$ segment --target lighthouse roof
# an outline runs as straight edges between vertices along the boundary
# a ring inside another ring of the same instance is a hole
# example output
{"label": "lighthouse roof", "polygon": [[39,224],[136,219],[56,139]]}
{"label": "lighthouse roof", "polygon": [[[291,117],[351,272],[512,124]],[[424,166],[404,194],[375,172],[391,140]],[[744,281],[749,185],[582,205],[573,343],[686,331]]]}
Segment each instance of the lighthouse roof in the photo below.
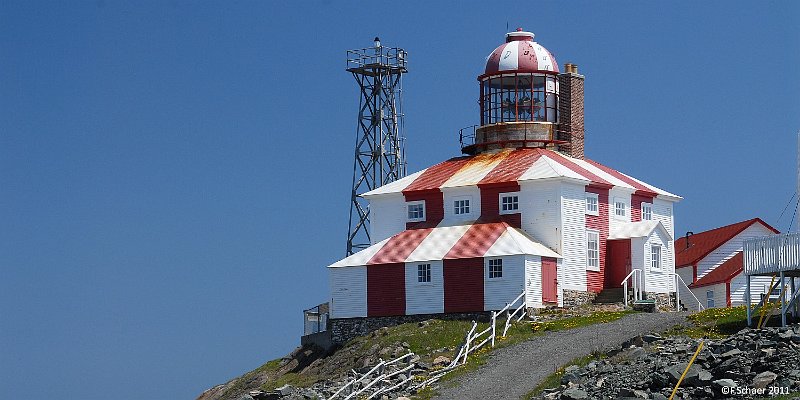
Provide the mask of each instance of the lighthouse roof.
{"label": "lighthouse roof", "polygon": [[485,75],[495,74],[502,72],[544,72],[559,73],[558,65],[553,55],[545,48],[538,43],[534,41],[534,33],[523,31],[521,27],[514,32],[506,33],[506,42],[497,47],[486,59]]}
{"label": "lighthouse roof", "polygon": [[453,158],[363,194],[364,197],[459,187],[487,185],[554,179],[568,179],[585,182],[584,184],[610,188],[616,187],[647,196],[658,196],[679,201],[679,196],[643,182],[592,160],[573,158],[551,150],[536,148],[522,148],[520,149],[506,149],[492,153],[484,153],[473,156]]}

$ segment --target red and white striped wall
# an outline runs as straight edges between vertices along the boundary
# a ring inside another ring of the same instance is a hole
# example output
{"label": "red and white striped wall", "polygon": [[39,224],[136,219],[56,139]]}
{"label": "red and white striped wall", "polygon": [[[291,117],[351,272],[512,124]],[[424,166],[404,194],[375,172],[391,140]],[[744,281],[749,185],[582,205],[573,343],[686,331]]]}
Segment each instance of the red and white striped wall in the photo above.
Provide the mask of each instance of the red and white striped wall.
{"label": "red and white striped wall", "polygon": [[[523,232],[505,222],[490,222],[476,221],[469,224],[407,230],[329,266],[332,293],[331,316],[337,318],[498,310],[522,292],[528,281],[534,286],[528,299],[529,306],[542,306],[541,278],[542,263],[556,267],[558,254],[533,240]],[[492,259],[502,259],[504,275],[500,278],[488,278],[488,262]],[[417,272],[420,264],[431,265],[431,282],[419,282]],[[545,300],[558,301],[560,295],[549,290]],[[547,278],[552,280],[557,271],[553,268]]]}

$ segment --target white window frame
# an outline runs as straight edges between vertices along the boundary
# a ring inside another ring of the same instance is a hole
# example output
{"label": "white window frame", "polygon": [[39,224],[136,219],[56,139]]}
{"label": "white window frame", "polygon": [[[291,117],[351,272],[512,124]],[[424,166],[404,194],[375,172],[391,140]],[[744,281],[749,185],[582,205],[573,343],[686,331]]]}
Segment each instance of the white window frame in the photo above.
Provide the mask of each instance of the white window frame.
{"label": "white window frame", "polygon": [[[432,267],[430,263],[422,263],[417,265],[417,283],[420,285],[432,285]],[[419,280],[423,278],[422,274],[424,270],[426,275],[427,280]]]}
{"label": "white window frame", "polygon": [[715,308],[714,290],[707,290],[706,293],[706,299],[707,305],[706,303],[706,308]]}
{"label": "white window frame", "polygon": [[[663,246],[659,244],[651,244],[650,259],[650,266],[652,270],[660,271],[663,267]],[[658,256],[657,258],[654,257],[657,248]]]}
{"label": "white window frame", "polygon": [[[420,222],[426,220],[426,209],[424,199],[419,201],[414,201],[406,202],[406,208],[405,206],[406,213],[406,217],[408,222]],[[410,217],[410,207],[418,205],[422,205],[422,216],[418,218],[414,218]]]}
{"label": "white window frame", "polygon": [[[472,200],[472,196],[459,196],[457,197],[453,197],[452,201],[453,207],[453,216],[471,216],[473,208]],[[459,213],[458,211],[460,207],[458,206],[458,202],[462,201],[466,201],[466,208],[467,212],[463,212]]]}
{"label": "white window frame", "polygon": [[652,220],[653,205],[650,203],[643,202],[642,204],[641,202],[641,218],[643,221],[648,220]]}
{"label": "white window frame", "polygon": [[[628,204],[624,199],[615,197],[614,201],[613,215],[615,219],[627,220],[628,216]],[[619,209],[618,205],[623,204],[622,210],[622,214],[618,214]]]}
{"label": "white window frame", "polygon": [[[503,258],[488,258],[487,261],[487,278],[493,281],[500,280],[504,279],[503,268]],[[499,270],[492,271],[492,267],[499,267]],[[499,276],[492,276],[493,272],[495,273],[499,272]]]}
{"label": "white window frame", "polygon": [[[599,196],[597,193],[593,193],[585,192],[585,201],[586,205],[585,214],[590,215],[595,215],[595,216],[599,215]],[[594,206],[592,211],[591,205],[593,204]]]}
{"label": "white window frame", "polygon": [[[586,232],[586,269],[592,271],[600,271],[600,238],[599,231],[595,230],[591,230],[587,229]],[[594,237],[595,249],[591,249],[592,237]],[[593,258],[591,254],[593,250],[597,254]],[[593,260],[595,261],[595,265],[591,265]]]}
{"label": "white window frame", "polygon": [[[499,214],[503,215],[506,214],[515,214],[520,212],[519,207],[519,202],[520,192],[507,192],[505,193],[500,193],[498,197]],[[504,198],[513,198],[510,204],[514,207],[508,210],[504,210]]]}

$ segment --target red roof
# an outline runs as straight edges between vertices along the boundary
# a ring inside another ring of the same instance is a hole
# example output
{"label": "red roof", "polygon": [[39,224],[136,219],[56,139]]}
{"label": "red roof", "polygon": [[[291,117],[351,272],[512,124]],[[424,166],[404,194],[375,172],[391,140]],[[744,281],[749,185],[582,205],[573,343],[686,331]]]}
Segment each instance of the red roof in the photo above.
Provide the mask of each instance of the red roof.
{"label": "red roof", "polygon": [[776,233],[781,233],[759,218],[755,218],[692,235],[688,238],[689,244],[687,249],[687,237],[682,237],[674,241],[676,257],[676,267],[694,265],[713,251],[749,227],[757,222]]}
{"label": "red roof", "polygon": [[733,277],[739,274],[743,269],[743,257],[742,252],[739,252],[719,266],[715,268],[692,284],[688,286],[692,288],[726,282],[730,281]]}

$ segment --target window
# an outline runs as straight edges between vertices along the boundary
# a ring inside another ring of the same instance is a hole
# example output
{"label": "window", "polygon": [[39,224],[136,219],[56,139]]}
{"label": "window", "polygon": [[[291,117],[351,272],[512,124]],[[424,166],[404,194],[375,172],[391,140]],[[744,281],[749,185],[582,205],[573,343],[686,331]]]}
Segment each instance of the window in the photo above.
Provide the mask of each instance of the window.
{"label": "window", "polygon": [[503,268],[502,263],[502,259],[489,259],[488,262],[489,275],[487,276],[491,279],[498,278],[502,278],[503,271],[502,270]]}
{"label": "window", "polygon": [[593,231],[587,230],[587,269],[591,270],[600,271],[599,262],[599,234],[597,231]]}
{"label": "window", "polygon": [[619,218],[623,218],[626,217],[627,213],[627,205],[625,201],[620,199],[615,199],[614,204],[614,213],[615,217]]}
{"label": "window", "polygon": [[599,205],[598,194],[594,193],[586,193],[586,214],[593,215],[599,215]]}
{"label": "window", "polygon": [[458,200],[454,200],[454,214],[457,215],[469,214],[470,212],[470,199],[460,199]]}
{"label": "window", "polygon": [[715,307],[714,296],[714,291],[712,290],[708,290],[706,294],[707,300],[707,308],[713,308]]}
{"label": "window", "polygon": [[652,245],[651,248],[651,269],[660,269],[661,267],[661,246],[659,245]]}
{"label": "window", "polygon": [[500,193],[500,214],[507,214],[514,213],[518,212],[519,208],[519,195],[516,193]]}
{"label": "window", "polygon": [[419,264],[418,267],[418,282],[421,283],[430,283],[431,281],[431,265],[429,264]]}
{"label": "window", "polygon": [[424,201],[418,201],[412,202],[407,203],[407,217],[408,221],[412,222],[423,221],[425,220],[425,205]]}
{"label": "window", "polygon": [[642,203],[641,206],[641,216],[642,220],[652,220],[652,204],[650,203]]}

